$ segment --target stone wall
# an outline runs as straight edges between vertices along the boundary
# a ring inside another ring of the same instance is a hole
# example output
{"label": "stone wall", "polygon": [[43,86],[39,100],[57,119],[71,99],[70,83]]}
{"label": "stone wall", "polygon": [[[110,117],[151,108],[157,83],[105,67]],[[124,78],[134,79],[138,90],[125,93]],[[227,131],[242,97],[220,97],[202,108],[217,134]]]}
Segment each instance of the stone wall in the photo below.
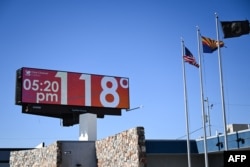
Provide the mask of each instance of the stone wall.
{"label": "stone wall", "polygon": [[21,167],[25,166],[32,167],[42,167],[40,166],[47,167],[58,167],[61,161],[60,144],[59,142],[56,142],[46,147],[29,150],[16,151],[12,151],[10,154],[10,167]]}
{"label": "stone wall", "polygon": [[[144,131],[144,127],[136,127],[120,133],[95,142],[95,150],[96,156],[93,160],[94,162],[94,166],[103,167],[146,167],[146,151]],[[58,141],[46,147],[29,150],[16,151],[12,151],[10,155],[10,167],[21,167],[25,166],[30,167],[60,167],[69,166],[67,164],[68,160],[66,155],[64,154],[65,150],[63,150],[63,141]],[[72,146],[65,151],[69,150],[70,154],[75,156],[74,152],[75,153],[77,145],[74,147]],[[71,157],[71,161],[77,161],[76,158]],[[82,154],[78,152],[77,156],[81,156]],[[71,162],[74,163],[80,163],[78,162]],[[81,144],[79,141],[77,144]],[[95,161],[97,157],[97,162]],[[81,151],[85,151],[84,149]]]}
{"label": "stone wall", "polygon": [[100,167],[146,167],[146,152],[145,141],[144,128],[142,127],[137,127],[120,133],[113,136],[108,137],[102,140],[96,141],[96,146],[97,166]]}

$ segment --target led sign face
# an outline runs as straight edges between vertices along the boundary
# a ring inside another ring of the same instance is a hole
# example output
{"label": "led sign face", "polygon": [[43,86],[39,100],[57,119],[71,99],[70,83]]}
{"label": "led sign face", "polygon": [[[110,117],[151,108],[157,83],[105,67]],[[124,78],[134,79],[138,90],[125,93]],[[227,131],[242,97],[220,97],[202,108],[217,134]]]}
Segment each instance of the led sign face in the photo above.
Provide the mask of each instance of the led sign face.
{"label": "led sign face", "polygon": [[29,68],[21,68],[21,84],[19,84],[21,92],[20,95],[21,98],[17,104],[45,104],[68,105],[78,106],[99,107],[110,108],[129,109],[129,78],[98,75],[79,73],[49,70]]}

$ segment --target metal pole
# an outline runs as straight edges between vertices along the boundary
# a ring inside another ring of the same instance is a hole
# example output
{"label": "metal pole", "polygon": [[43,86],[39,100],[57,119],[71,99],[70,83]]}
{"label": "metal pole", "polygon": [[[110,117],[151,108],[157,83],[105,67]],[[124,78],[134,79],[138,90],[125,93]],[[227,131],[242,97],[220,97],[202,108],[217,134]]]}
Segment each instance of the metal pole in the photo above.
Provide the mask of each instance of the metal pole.
{"label": "metal pole", "polygon": [[209,103],[208,96],[207,99],[204,101],[207,102],[207,112],[208,122],[209,132],[209,136],[211,136],[211,127],[210,114],[210,109],[211,105],[210,107]]}
{"label": "metal pole", "polygon": [[216,29],[217,39],[218,55],[219,68],[220,80],[221,93],[222,109],[223,118],[224,128],[224,141],[225,149],[223,150],[227,151],[228,150],[227,135],[227,131],[226,114],[225,107],[224,92],[223,79],[222,68],[221,55],[219,42],[219,38],[218,21],[218,16],[215,12],[216,18]]}
{"label": "metal pole", "polygon": [[209,132],[209,136],[211,136],[212,135],[211,130],[211,125],[210,112],[210,106],[212,109],[212,104],[211,107],[208,100],[208,96],[207,98],[207,103],[208,107],[207,108],[208,122]]}
{"label": "metal pole", "polygon": [[206,116],[204,108],[204,98],[203,85],[202,68],[201,59],[200,42],[200,31],[198,25],[197,27],[197,35],[198,47],[199,63],[200,67],[199,65],[200,82],[201,96],[202,115],[203,126],[204,136],[204,151],[205,163],[205,167],[208,167],[208,160],[207,147],[207,143],[206,126]]}
{"label": "metal pole", "polygon": [[191,158],[190,147],[189,126],[189,119],[188,112],[187,97],[186,82],[185,64],[184,60],[183,59],[184,53],[185,55],[184,50],[185,48],[183,39],[181,39],[182,45],[182,57],[183,73],[183,77],[184,93],[184,97],[185,111],[186,121],[186,125],[187,141],[187,147],[188,163],[188,167],[191,167]]}

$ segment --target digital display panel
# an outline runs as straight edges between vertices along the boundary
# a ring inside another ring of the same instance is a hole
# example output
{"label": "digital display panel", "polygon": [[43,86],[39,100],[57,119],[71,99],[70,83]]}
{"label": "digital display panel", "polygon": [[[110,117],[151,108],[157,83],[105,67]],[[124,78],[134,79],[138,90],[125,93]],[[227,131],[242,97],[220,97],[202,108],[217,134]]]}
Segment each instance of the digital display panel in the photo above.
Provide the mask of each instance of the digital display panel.
{"label": "digital display panel", "polygon": [[125,77],[119,77],[100,75],[89,74],[50,70],[31,68],[21,68],[20,71],[19,84],[17,83],[18,90],[22,92],[16,92],[16,96],[20,96],[20,99],[16,103],[21,105],[24,104],[46,104],[65,105],[76,106],[97,107],[110,108],[129,109],[129,79]]}

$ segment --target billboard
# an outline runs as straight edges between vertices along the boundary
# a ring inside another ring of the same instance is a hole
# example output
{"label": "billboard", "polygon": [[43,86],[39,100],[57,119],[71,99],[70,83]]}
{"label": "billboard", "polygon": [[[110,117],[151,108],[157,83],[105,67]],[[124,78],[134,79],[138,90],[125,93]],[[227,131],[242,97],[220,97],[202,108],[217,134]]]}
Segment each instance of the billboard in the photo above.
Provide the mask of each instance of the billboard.
{"label": "billboard", "polygon": [[22,112],[24,113],[47,116],[51,117],[62,118],[64,126],[68,126],[79,123],[78,122],[79,115],[85,113],[96,113],[98,118],[102,118],[106,115],[121,115],[121,109],[129,109],[129,79],[125,77],[120,77],[112,76],[81,73],[61,71],[42,69],[24,67],[16,71],[16,90],[15,103],[22,106]]}
{"label": "billboard", "polygon": [[19,90],[19,99],[17,99],[16,104],[21,104],[25,103],[32,104],[44,104],[67,105],[77,106],[98,107],[110,108],[129,109],[129,78],[109,76],[80,73],[60,71],[39,69],[31,68],[21,68],[18,73],[20,80],[18,84]]}

